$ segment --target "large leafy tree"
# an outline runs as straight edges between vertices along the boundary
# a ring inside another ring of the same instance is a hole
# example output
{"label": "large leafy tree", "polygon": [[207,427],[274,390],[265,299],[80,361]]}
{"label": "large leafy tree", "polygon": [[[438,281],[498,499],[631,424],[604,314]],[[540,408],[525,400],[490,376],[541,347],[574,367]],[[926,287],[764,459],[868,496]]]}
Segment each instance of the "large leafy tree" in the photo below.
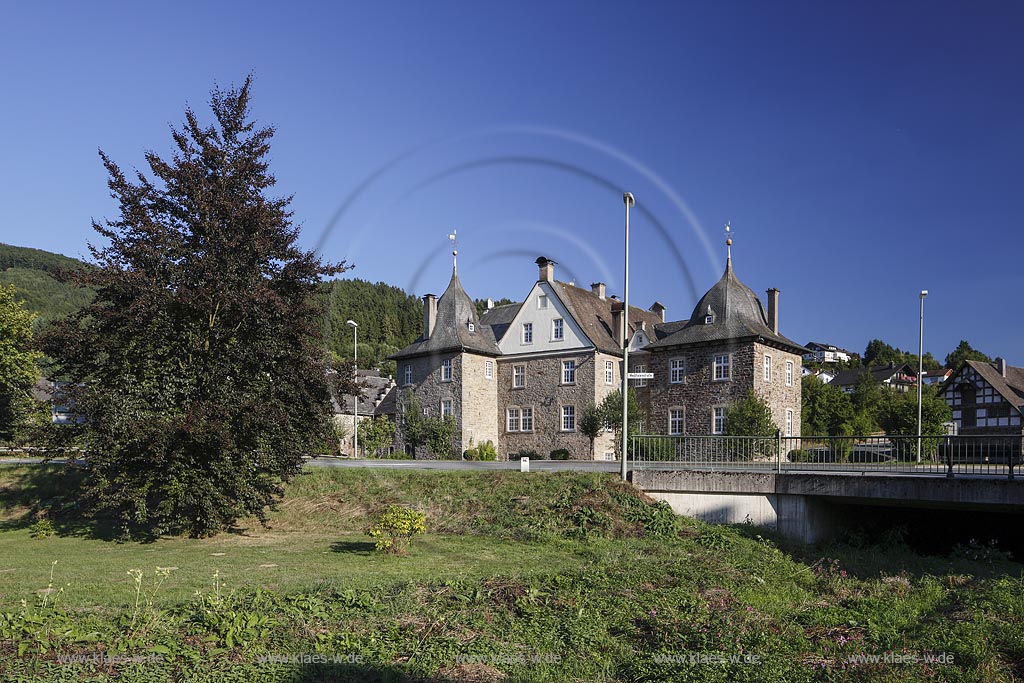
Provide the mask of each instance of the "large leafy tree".
{"label": "large leafy tree", "polygon": [[0,286],[0,439],[9,441],[23,425],[32,407],[33,401],[31,390],[39,376],[37,364],[39,356],[33,345],[33,320],[35,316],[24,308],[17,299],[14,286]]}
{"label": "large leafy tree", "polygon": [[314,295],[321,277],[343,271],[345,264],[327,265],[297,246],[298,228],[291,222],[290,197],[267,196],[275,181],[266,159],[274,128],[258,127],[249,118],[250,78],[239,88],[213,90],[210,104],[216,122],[207,126],[188,108],[183,127],[172,130],[175,149],[170,159],[148,151],[146,157],[152,178],[139,171],[131,177],[101,151],[112,196],[119,202],[120,217],[93,225],[107,245],[89,247],[98,267],[78,274],[78,281],[97,290],[91,305],[55,326],[45,337],[44,350],[57,361],[57,371],[74,386],[75,409],[86,417],[86,497],[96,510],[117,515],[127,532],[213,534],[248,514],[265,521],[266,509],[282,495],[282,484],[300,470],[303,456],[328,430],[330,407],[322,334],[323,303]]}
{"label": "large leafy tree", "polygon": [[726,410],[724,426],[724,434],[731,436],[745,436],[766,437],[775,436],[778,429],[772,418],[770,407],[764,398],[752,390],[748,390],[743,397],[729,406]]}
{"label": "large leafy tree", "polygon": [[961,340],[956,348],[947,355],[945,359],[945,367],[955,369],[965,360],[972,360],[986,362],[992,362],[992,358],[980,351],[974,348],[965,340]]}

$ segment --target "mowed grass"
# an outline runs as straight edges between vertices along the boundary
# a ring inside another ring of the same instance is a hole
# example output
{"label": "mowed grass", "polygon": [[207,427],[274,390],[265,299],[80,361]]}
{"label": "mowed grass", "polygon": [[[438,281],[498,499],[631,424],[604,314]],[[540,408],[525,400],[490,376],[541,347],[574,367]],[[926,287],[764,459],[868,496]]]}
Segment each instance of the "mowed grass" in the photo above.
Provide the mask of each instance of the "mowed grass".
{"label": "mowed grass", "polygon": [[[1024,675],[1024,577],[1019,566],[997,553],[943,557],[918,556],[896,540],[819,548],[787,545],[752,526],[716,527],[671,515],[611,474],[312,469],[292,482],[268,529],[250,520],[215,538],[116,542],[103,524],[84,521],[63,503],[79,484],[75,472],[53,467],[0,467],[0,680],[191,681],[427,681],[434,683],[489,681],[1017,681]],[[415,539],[406,557],[375,552],[365,528],[392,502],[425,511],[429,533]],[[60,654],[158,656],[158,663],[61,663]],[[850,656],[948,656],[943,664],[850,663]],[[312,662],[266,663],[261,656],[358,655],[358,664]],[[31,538],[31,526],[43,511],[57,509],[55,537]],[[749,655],[757,661],[707,661]],[[175,567],[160,580],[156,568]]]}

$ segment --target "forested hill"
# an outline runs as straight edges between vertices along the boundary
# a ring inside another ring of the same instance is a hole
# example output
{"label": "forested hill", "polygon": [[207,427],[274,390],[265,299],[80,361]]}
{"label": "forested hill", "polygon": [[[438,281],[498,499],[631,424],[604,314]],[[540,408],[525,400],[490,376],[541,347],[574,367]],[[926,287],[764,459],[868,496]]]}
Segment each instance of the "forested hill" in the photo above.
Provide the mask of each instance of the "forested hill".
{"label": "forested hill", "polygon": [[36,324],[64,316],[77,310],[90,301],[92,294],[90,290],[77,288],[57,278],[59,272],[86,267],[86,263],[73,258],[37,249],[0,244],[0,283],[7,285],[13,284],[17,290],[16,298],[22,301],[27,309],[39,314]]}

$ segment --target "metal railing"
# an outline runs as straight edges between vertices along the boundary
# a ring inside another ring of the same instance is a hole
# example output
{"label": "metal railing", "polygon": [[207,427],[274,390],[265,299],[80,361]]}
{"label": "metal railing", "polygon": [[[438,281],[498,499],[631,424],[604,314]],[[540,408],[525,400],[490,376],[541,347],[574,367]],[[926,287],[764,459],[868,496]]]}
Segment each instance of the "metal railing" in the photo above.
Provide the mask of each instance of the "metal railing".
{"label": "metal railing", "polygon": [[995,476],[1013,479],[1022,461],[1022,435],[896,436],[787,437],[689,436],[636,435],[630,438],[629,465],[638,468],[796,472],[852,472],[888,474],[963,476]]}

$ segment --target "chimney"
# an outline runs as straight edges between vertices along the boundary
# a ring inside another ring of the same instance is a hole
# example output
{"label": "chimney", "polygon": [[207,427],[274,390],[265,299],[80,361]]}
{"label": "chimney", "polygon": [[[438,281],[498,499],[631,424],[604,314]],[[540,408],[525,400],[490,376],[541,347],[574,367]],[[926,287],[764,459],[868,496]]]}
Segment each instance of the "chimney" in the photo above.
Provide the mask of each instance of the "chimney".
{"label": "chimney", "polygon": [[1006,360],[1000,357],[995,358],[995,363],[998,371],[1003,378],[1007,377],[1006,376]]}
{"label": "chimney", "polygon": [[432,294],[428,294],[423,297],[424,307],[423,305],[424,321],[423,339],[426,340],[430,338],[435,328],[437,313],[437,298]]}
{"label": "chimney", "polygon": [[611,308],[612,320],[612,332],[619,348],[625,347],[625,316],[623,315],[624,305],[621,301],[612,304]]}
{"label": "chimney", "polygon": [[778,318],[778,300],[780,291],[775,288],[767,289],[767,297],[768,305],[767,309],[768,325],[772,332],[778,334],[779,329]]}
{"label": "chimney", "polygon": [[554,268],[555,262],[550,260],[542,256],[537,258],[535,262],[539,268],[539,281],[554,282]]}
{"label": "chimney", "polygon": [[591,286],[592,293],[596,294],[603,301],[606,297],[606,287],[605,283],[599,282],[597,283],[592,283]]}
{"label": "chimney", "polygon": [[662,304],[657,301],[650,306],[649,310],[653,312],[660,317],[661,322],[665,322],[666,307]]}

